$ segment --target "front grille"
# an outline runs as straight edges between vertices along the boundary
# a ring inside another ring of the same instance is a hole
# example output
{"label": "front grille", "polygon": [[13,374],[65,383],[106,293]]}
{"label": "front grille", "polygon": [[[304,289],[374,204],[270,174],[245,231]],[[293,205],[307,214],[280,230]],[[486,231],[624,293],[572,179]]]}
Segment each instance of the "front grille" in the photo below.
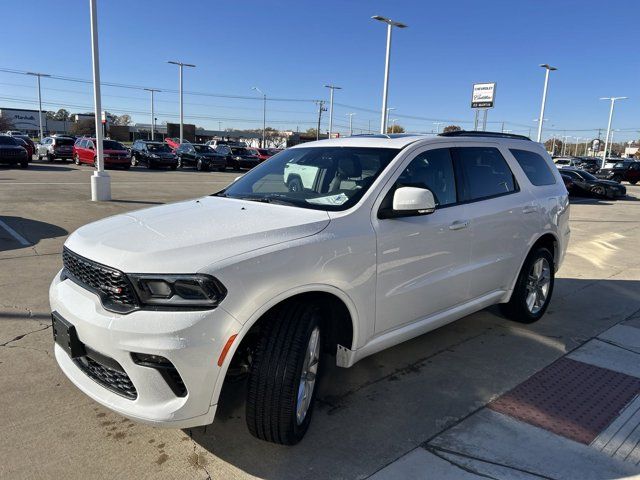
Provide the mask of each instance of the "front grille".
{"label": "front grille", "polygon": [[0,149],[0,155],[4,157],[14,157],[19,156],[20,151],[16,149]]}
{"label": "front grille", "polygon": [[138,308],[138,303],[133,288],[124,273],[120,271],[85,258],[64,247],[63,254],[64,276],[99,295],[105,308],[109,310],[121,313],[126,313]]}
{"label": "front grille", "polygon": [[[124,370],[116,361],[112,359],[93,352],[88,349],[88,355],[73,359],[77,366],[90,378],[109,390],[128,399],[133,400],[137,399],[137,390]],[[103,364],[109,362],[109,366]]]}

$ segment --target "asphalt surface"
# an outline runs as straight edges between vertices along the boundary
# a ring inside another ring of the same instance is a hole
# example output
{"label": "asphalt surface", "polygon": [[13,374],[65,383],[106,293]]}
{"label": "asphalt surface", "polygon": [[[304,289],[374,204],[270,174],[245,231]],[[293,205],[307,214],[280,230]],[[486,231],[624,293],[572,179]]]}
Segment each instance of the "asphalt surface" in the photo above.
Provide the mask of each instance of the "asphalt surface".
{"label": "asphalt surface", "polygon": [[640,208],[640,186],[628,186],[629,198],[617,201],[575,200],[571,213],[572,240],[565,263],[557,276],[554,296],[546,316],[533,326],[507,322],[493,307],[361,361],[349,370],[328,365],[319,387],[319,397],[311,428],[301,444],[289,448],[261,442],[250,436],[244,424],[244,383],[225,386],[215,422],[211,426],[186,430],[164,430],[136,424],[101,407],[77,390],[59,370],[53,357],[47,292],[50,280],[61,265],[62,244],[69,233],[85,223],[122,212],[211,193],[226,186],[238,173],[201,173],[193,171],[112,171],[112,203],[93,203],[88,200],[91,168],[64,164],[35,164],[26,170],[0,168],[0,372],[0,478],[145,478],[284,479],[366,478],[448,430],[457,427],[486,404],[562,356],[638,313],[640,309],[640,259],[638,255]]}

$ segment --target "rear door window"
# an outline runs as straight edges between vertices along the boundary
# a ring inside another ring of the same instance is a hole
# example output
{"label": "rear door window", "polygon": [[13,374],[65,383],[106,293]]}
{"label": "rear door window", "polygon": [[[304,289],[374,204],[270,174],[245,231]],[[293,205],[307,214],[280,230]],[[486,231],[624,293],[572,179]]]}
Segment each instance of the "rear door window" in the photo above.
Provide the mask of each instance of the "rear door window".
{"label": "rear door window", "polygon": [[537,153],[525,150],[511,149],[510,151],[520,166],[531,183],[536,186],[552,185],[556,183],[556,180],[547,163],[543,157]]}
{"label": "rear door window", "polygon": [[518,190],[516,181],[506,161],[498,149],[494,147],[458,147],[451,149],[457,169],[459,194],[461,201],[474,201],[512,193]]}

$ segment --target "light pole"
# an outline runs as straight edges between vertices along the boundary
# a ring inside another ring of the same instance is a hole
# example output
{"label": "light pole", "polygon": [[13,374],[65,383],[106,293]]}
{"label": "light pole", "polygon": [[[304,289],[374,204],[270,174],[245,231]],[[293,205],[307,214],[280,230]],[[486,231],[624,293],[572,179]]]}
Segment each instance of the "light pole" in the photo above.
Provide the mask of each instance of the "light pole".
{"label": "light pole", "polygon": [[267,97],[265,93],[261,91],[258,87],[252,87],[252,90],[254,90],[263,95],[263,124],[262,139],[261,148],[266,148],[266,107]]}
{"label": "light pole", "polygon": [[566,142],[568,138],[570,138],[571,137],[567,135],[563,135],[562,137],[563,141],[562,152],[561,154],[564,158],[566,151]]}
{"label": "light pole", "polygon": [[329,118],[329,137],[330,139],[332,134],[333,110],[334,90],[338,90],[343,88],[338,86],[332,85],[325,85],[323,86],[330,89],[330,97]]}
{"label": "light pole", "polygon": [[389,82],[390,56],[392,33],[393,27],[406,28],[408,25],[394,21],[388,18],[377,15],[370,18],[383,22],[387,25],[386,59],[385,64],[385,70],[383,92],[381,115],[381,122],[380,133],[385,134],[388,120],[386,113],[387,111],[388,87]]}
{"label": "light pole", "polygon": [[614,110],[615,101],[618,100],[626,99],[629,97],[603,97],[599,100],[610,100],[610,110],[608,122],[607,133],[605,139],[605,146],[603,154],[603,158],[601,168],[604,168],[606,161],[607,151],[609,144],[609,137],[611,129],[612,122]]}
{"label": "light pole", "polygon": [[150,88],[146,88],[143,90],[149,91],[151,95],[150,94],[151,100],[151,141],[155,140],[154,139],[155,125],[154,102],[154,93],[156,92],[160,92],[161,90]]}
{"label": "light pole", "polygon": [[574,156],[577,156],[578,154],[578,148],[580,143],[580,139],[581,141],[582,137],[575,137],[576,139],[576,145],[574,151]]}
{"label": "light pole", "polygon": [[349,113],[345,115],[349,117],[349,136],[352,136],[353,134],[353,129],[352,118],[355,113]]}
{"label": "light pole", "polygon": [[177,65],[179,66],[179,105],[180,127],[180,131],[179,140],[181,144],[183,140],[183,67],[196,67],[196,65],[175,61],[169,61],[166,63]]}
{"label": "light pole", "polygon": [[110,176],[104,169],[103,144],[103,131],[101,121],[101,90],[99,63],[98,32],[97,7],[97,0],[89,0],[90,6],[91,37],[92,49],[92,65],[94,96],[94,113],[96,140],[96,170],[91,178],[91,195],[92,201],[111,201]]}
{"label": "light pole", "polygon": [[392,119],[391,122],[392,122],[391,131],[390,133],[394,133],[395,131],[395,121],[396,123],[397,119]]}
{"label": "light pole", "polygon": [[[436,134],[439,134],[439,126],[445,122],[433,122],[434,125],[436,125]],[[504,125],[503,126],[504,128]]]}
{"label": "light pole", "polygon": [[585,148],[584,155],[587,156],[588,152],[588,147],[589,139],[587,136],[585,139]]}
{"label": "light pole", "polygon": [[[540,119],[544,119],[547,92],[548,88],[549,75],[550,71],[554,71],[558,69],[547,64],[543,64],[539,66],[546,69],[544,86],[542,100],[541,109],[539,117]],[[543,121],[538,122],[537,142],[541,142],[542,135]]]}
{"label": "light pole", "polygon": [[39,124],[40,140],[42,140],[43,136],[42,108],[41,91],[41,77],[50,77],[50,75],[41,73],[33,72],[27,72],[26,75],[36,76],[37,78],[38,93],[39,115]]}
{"label": "light pole", "polygon": [[389,122],[389,115],[390,111],[395,110],[397,109],[394,107],[388,107],[386,111],[385,131],[381,133],[386,133],[386,128]]}

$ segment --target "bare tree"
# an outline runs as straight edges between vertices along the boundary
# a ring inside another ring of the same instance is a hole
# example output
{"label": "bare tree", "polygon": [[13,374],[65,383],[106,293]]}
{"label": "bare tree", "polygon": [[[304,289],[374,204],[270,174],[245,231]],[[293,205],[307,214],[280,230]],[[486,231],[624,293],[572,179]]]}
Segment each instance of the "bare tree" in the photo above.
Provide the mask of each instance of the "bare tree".
{"label": "bare tree", "polygon": [[454,125],[450,125],[445,127],[444,126],[443,133],[445,133],[459,131],[463,130],[462,129],[460,126]]}
{"label": "bare tree", "polygon": [[95,135],[95,121],[92,119],[84,119],[86,120],[81,120],[72,124],[69,129],[69,132],[74,135],[80,136],[87,135],[85,136],[91,135]]}
{"label": "bare tree", "polygon": [[13,123],[9,118],[3,117],[0,116],[0,131],[5,131],[14,129],[15,127]]}
{"label": "bare tree", "polygon": [[405,128],[400,125],[394,124],[396,125],[389,126],[387,129],[387,133],[405,133]]}
{"label": "bare tree", "polygon": [[132,122],[130,115],[126,114],[122,114],[124,115],[117,116],[113,116],[113,120],[112,121],[113,125],[120,126],[127,126],[131,124]]}

